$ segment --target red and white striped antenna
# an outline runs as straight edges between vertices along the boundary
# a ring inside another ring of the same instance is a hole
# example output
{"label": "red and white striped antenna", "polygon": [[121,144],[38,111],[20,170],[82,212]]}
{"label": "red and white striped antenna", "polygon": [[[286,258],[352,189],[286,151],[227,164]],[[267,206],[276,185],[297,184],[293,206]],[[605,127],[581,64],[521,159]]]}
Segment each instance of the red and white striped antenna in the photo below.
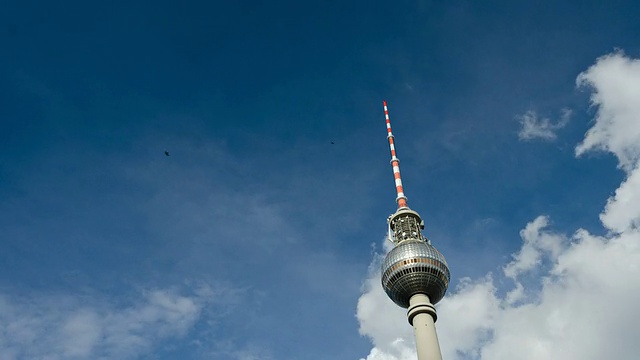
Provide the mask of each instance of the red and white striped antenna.
{"label": "red and white striped antenna", "polygon": [[387,136],[389,143],[391,154],[391,163],[393,170],[397,194],[396,201],[399,209],[408,208],[407,199],[404,193],[401,177],[399,165],[399,160],[396,156],[394,141],[394,136],[392,132],[388,111],[387,105],[386,101],[383,101],[384,110],[386,121],[387,132],[388,134]]}

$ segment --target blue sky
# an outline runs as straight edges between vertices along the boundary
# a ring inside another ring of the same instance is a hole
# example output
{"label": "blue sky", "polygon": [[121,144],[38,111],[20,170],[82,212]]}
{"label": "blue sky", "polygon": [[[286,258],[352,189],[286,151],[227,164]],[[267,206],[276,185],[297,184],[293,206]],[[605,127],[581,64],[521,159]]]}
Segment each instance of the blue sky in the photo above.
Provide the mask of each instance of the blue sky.
{"label": "blue sky", "polygon": [[[381,101],[388,101],[408,203],[426,219],[426,234],[448,259],[452,274],[452,295],[459,280],[494,273],[498,294],[510,291],[511,281],[498,273],[522,247],[521,229],[540,215],[547,215],[556,232],[571,233],[582,227],[596,236],[608,233],[598,217],[610,197],[627,175],[612,154],[594,152],[576,158],[574,149],[594,123],[597,107],[590,106],[590,89],[576,86],[576,78],[602,56],[622,50],[631,59],[640,57],[639,5],[631,1],[542,3],[401,1],[393,3],[373,2],[111,2],[107,3],[23,1],[5,5],[0,13],[0,144],[0,323],[0,357],[10,359],[125,359],[360,359],[371,352],[371,338],[360,334],[356,308],[376,253],[381,251],[387,216],[395,210],[393,179]],[[526,113],[561,126],[552,127],[554,138],[519,138]],[[572,112],[562,124],[564,111]]]}

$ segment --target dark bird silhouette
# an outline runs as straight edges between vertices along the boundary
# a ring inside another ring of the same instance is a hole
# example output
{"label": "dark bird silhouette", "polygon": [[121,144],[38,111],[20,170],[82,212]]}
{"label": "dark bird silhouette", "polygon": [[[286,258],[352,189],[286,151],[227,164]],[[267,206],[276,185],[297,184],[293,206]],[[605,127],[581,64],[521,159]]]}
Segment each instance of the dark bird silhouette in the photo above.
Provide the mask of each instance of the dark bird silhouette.
{"label": "dark bird silhouette", "polygon": [[333,145],[334,143],[332,140],[331,144]]}
{"label": "dark bird silhouette", "polygon": [[166,156],[170,156],[170,153],[166,150],[165,149],[164,153]]}

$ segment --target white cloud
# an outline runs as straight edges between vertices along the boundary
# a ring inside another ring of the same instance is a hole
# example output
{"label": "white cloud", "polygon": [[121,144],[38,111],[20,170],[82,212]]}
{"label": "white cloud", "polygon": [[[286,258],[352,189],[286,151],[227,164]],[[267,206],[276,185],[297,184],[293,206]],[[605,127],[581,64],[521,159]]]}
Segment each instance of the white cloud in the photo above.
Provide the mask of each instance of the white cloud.
{"label": "white cloud", "polygon": [[496,290],[491,277],[487,276],[475,282],[468,279],[463,279],[455,291],[456,295],[445,299],[439,304],[438,313],[440,318],[446,319],[437,323],[442,353],[445,359],[455,359],[457,355],[464,356],[476,357],[481,346],[490,336],[499,315],[500,303],[495,294]]}
{"label": "white cloud", "polygon": [[[640,118],[640,64],[618,53],[602,58],[578,78],[578,85],[588,84],[593,90],[592,102],[599,108],[595,123],[576,150],[577,156],[591,150],[607,150],[617,156],[620,165],[627,173],[627,177],[609,200],[600,217],[604,226],[611,231],[607,236],[596,236],[581,228],[569,237],[548,229],[549,219],[543,216],[536,218],[520,232],[524,244],[503,269],[504,277],[515,280],[514,288],[497,291],[497,282],[488,276],[476,281],[465,279],[438,304],[439,320],[437,324],[444,359],[538,360],[545,359],[582,360],[611,359],[635,359],[640,351],[640,330],[637,326],[640,310],[637,305],[640,300],[640,206]],[[404,313],[396,311],[380,314],[390,301],[382,291],[374,287],[378,273],[368,279],[358,307],[358,317],[361,322],[361,332],[372,339],[374,347],[367,360],[398,360],[407,358],[408,351],[415,360],[411,330]],[[361,311],[361,302],[370,311]],[[395,329],[399,325],[408,329]],[[527,281],[519,281],[526,275]]]}
{"label": "white cloud", "polygon": [[0,295],[0,358],[4,360],[23,359],[123,359],[136,358],[150,351],[153,345],[164,339],[184,336],[199,318],[203,309],[214,301],[213,292],[210,287],[206,286],[197,290],[188,297],[172,290],[154,290],[145,292],[141,298],[133,301],[126,306],[118,306],[93,298],[66,296],[33,296],[28,299],[9,295]]}
{"label": "white cloud", "polygon": [[562,249],[562,245],[565,237],[542,230],[548,226],[549,219],[544,216],[540,216],[532,222],[528,224],[524,229],[520,231],[520,235],[524,242],[523,246],[518,253],[513,255],[514,260],[503,269],[506,276],[515,280],[521,273],[528,271],[539,265],[543,256],[548,255],[553,260],[558,256]]}
{"label": "white cloud", "polygon": [[591,101],[593,106],[598,107],[594,125],[589,129],[582,143],[577,146],[575,154],[580,155],[590,150],[600,150],[609,151],[616,155],[622,168],[628,171],[636,167],[640,157],[640,148],[638,144],[640,140],[640,60],[628,58],[619,52],[599,58],[597,62],[586,71],[580,74],[577,79],[577,85],[592,89]]}
{"label": "white cloud", "polygon": [[604,226],[612,231],[617,232],[623,232],[632,229],[637,229],[640,225],[640,199],[640,171],[637,169],[630,173],[627,178],[615,192],[614,196],[608,199],[605,209],[599,216]]}
{"label": "white cloud", "polygon": [[576,147],[576,155],[581,155],[590,150],[603,150],[612,152],[617,158],[619,162],[619,166],[627,172],[627,178],[616,191],[615,196],[609,199],[604,211],[600,217],[604,225],[613,232],[621,232],[636,228],[640,225],[640,209],[637,205],[640,201],[640,175],[637,171],[640,161],[640,59],[630,59],[619,52],[599,58],[596,64],[578,77],[577,85],[592,88],[591,103],[598,108],[594,125],[587,133],[583,142]]}
{"label": "white cloud", "polygon": [[636,265],[640,258],[640,237],[637,233],[608,239],[594,236],[580,229],[574,236],[572,245],[559,256],[552,269],[539,280],[542,288],[539,301],[532,301],[520,306],[503,305],[493,331],[493,338],[481,348],[481,359],[601,359],[605,358],[634,359],[640,348],[636,340],[640,333],[634,324],[640,314],[634,305],[640,298],[640,290],[637,286],[640,280],[640,271]]}
{"label": "white cloud", "polygon": [[521,124],[521,128],[518,134],[519,139],[526,141],[535,139],[539,139],[551,141],[557,139],[556,131],[566,126],[570,119],[572,112],[568,109],[563,109],[561,117],[556,123],[552,123],[549,118],[540,118],[536,112],[531,110],[522,115],[517,116]]}

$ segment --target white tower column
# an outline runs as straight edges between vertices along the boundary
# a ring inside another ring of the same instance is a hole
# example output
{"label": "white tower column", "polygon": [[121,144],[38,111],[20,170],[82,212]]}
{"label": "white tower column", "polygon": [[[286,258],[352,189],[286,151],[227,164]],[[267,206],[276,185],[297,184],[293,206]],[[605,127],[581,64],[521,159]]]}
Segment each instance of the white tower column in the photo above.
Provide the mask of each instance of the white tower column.
{"label": "white tower column", "polygon": [[417,350],[418,360],[442,360],[441,353],[435,327],[436,311],[428,296],[423,294],[416,294],[411,297],[407,315],[409,322],[414,328]]}

